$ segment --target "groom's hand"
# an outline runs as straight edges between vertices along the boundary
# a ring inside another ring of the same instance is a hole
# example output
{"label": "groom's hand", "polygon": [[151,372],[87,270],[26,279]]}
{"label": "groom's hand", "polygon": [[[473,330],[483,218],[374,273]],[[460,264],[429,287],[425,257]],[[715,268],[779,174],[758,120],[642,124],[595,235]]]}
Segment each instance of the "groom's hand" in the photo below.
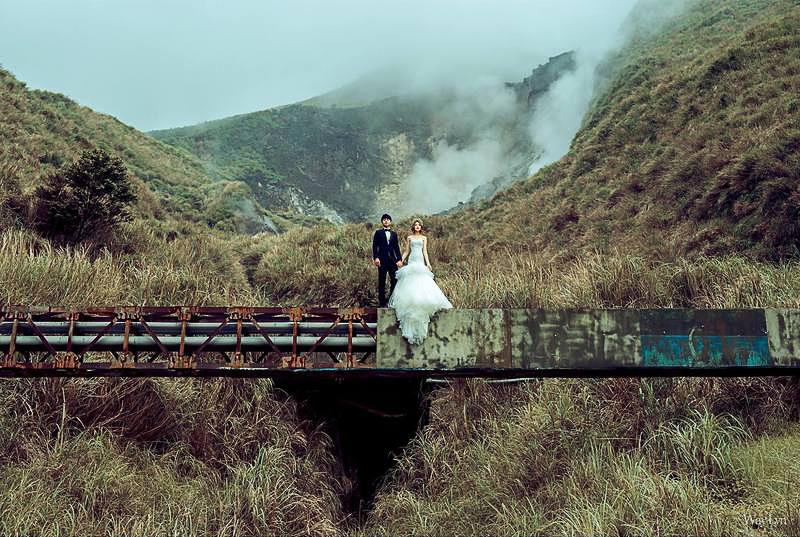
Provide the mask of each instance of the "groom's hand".
{"label": "groom's hand", "polygon": [[376,267],[380,268],[381,263],[379,258],[375,258],[373,262]]}

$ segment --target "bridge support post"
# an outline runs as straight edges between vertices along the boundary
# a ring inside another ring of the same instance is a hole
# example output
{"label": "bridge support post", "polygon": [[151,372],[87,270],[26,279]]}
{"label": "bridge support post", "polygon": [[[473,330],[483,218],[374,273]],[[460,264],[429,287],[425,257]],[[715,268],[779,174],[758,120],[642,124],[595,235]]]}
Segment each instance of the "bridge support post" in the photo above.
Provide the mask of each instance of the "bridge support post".
{"label": "bridge support post", "polygon": [[78,365],[77,355],[73,351],[73,338],[75,334],[75,327],[76,321],[80,320],[80,313],[74,310],[70,310],[67,315],[69,326],[68,330],[66,351],[63,356],[57,355],[55,358],[56,367],[67,368],[76,368]]}
{"label": "bridge support post", "polygon": [[17,367],[16,360],[16,339],[18,334],[19,324],[19,314],[13,314],[12,328],[8,352],[4,356],[5,367]]}
{"label": "bridge support post", "polygon": [[177,356],[170,354],[169,359],[170,367],[178,369],[190,369],[192,362],[192,355],[186,356],[186,342],[188,322],[192,320],[192,313],[190,308],[182,307],[179,313],[179,319],[181,328],[180,333],[179,347]]}

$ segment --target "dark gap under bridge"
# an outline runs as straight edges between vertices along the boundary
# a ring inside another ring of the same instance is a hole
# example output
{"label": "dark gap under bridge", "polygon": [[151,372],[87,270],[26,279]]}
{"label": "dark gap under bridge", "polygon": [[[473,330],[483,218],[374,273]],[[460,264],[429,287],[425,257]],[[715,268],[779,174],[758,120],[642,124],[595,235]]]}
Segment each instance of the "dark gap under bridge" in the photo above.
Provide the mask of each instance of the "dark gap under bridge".
{"label": "dark gap under bridge", "polygon": [[701,310],[687,309],[627,309],[581,310],[493,309],[440,311],[431,322],[428,338],[420,345],[410,346],[401,335],[393,309],[358,308],[188,307],[109,307],[80,309],[49,307],[3,306],[0,310],[0,376],[156,376],[263,377],[302,383],[322,380],[413,379],[460,377],[512,378],[517,377],[551,377],[797,375],[800,370],[800,310],[782,309]]}

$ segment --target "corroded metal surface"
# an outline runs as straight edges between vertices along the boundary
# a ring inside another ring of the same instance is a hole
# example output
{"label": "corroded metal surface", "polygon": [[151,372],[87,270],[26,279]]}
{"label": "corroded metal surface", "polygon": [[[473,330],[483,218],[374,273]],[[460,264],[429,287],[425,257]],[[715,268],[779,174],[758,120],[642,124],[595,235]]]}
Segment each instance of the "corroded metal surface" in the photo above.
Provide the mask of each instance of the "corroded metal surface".
{"label": "corroded metal surface", "polygon": [[791,366],[800,367],[800,310],[774,309],[765,309],[765,316],[769,350],[770,356],[775,364],[781,366]]}
{"label": "corroded metal surface", "polygon": [[411,345],[402,338],[393,311],[384,309],[379,311],[377,368],[483,369],[487,368],[525,370],[551,374],[583,371],[612,373],[622,371],[644,374],[661,370],[723,372],[727,370],[794,374],[800,372],[800,310],[688,310],[684,309],[551,311],[514,309],[510,310],[449,310],[438,314],[431,322],[429,339],[418,345]]}
{"label": "corroded metal surface", "polygon": [[552,311],[536,310],[509,310],[511,332],[511,345],[514,366],[526,369],[582,367],[595,368],[636,365],[641,350],[638,336],[639,316],[635,310]]}
{"label": "corroded metal surface", "polygon": [[0,308],[0,375],[135,375],[276,376],[299,373],[387,376],[510,376],[514,375],[567,376],[769,374],[800,374],[800,310],[762,309],[734,310],[632,309],[555,311],[528,309],[447,310],[439,313],[431,320],[428,337],[419,345],[410,345],[402,336],[394,310],[361,308],[133,307],[96,308],[78,311],[61,308],[33,308],[6,306]]}
{"label": "corroded metal surface", "polygon": [[378,317],[377,367],[393,369],[434,369],[468,367],[499,368],[512,366],[509,349],[506,343],[504,310],[498,309],[468,310],[449,310],[440,312],[435,315],[429,327],[429,336],[419,345],[410,346],[401,335],[394,310],[390,309],[380,309]]}
{"label": "corroded metal surface", "polygon": [[642,366],[717,367],[736,366],[763,367],[774,365],[770,356],[764,310],[642,310],[641,317]]}
{"label": "corroded metal surface", "polygon": [[269,369],[357,368],[368,364],[375,349],[375,325],[377,313],[374,308],[166,307],[114,307],[79,310],[51,307],[2,306],[0,310],[0,352],[3,358],[0,368],[0,375],[47,374],[79,374],[88,376],[137,370],[143,374],[165,373],[220,372],[230,369],[259,371]]}

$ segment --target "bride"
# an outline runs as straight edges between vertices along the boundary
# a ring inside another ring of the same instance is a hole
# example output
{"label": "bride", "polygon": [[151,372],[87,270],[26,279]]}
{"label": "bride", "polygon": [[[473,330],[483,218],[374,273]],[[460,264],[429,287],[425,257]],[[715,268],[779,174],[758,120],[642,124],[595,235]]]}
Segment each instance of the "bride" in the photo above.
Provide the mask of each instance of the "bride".
{"label": "bride", "polygon": [[430,318],[436,311],[454,308],[435,282],[427,250],[427,238],[424,234],[422,220],[414,219],[411,228],[412,234],[407,237],[402,255],[403,262],[408,256],[408,264],[396,270],[397,283],[389,302],[389,307],[394,308],[404,337],[412,344],[419,344],[427,335]]}

